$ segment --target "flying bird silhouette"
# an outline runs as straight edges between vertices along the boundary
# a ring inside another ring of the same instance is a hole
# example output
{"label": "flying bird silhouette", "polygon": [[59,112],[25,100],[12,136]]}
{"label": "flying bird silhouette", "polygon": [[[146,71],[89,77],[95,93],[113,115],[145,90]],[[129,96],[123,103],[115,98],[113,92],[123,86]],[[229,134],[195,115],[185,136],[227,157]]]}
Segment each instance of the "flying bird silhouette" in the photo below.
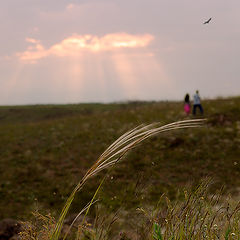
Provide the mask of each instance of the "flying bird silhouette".
{"label": "flying bird silhouette", "polygon": [[209,18],[208,20],[203,23],[204,24],[208,24],[211,20],[213,18]]}

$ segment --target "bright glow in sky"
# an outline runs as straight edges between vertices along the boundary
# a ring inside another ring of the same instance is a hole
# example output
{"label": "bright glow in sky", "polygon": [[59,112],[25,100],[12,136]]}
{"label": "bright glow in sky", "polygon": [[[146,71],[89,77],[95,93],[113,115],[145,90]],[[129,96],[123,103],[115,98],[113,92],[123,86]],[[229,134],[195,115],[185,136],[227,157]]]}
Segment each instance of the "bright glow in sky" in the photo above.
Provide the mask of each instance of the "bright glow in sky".
{"label": "bright glow in sky", "polygon": [[[239,95],[240,83],[239,79],[240,73],[239,61],[240,19],[239,13],[240,5],[240,0],[204,0],[200,1],[184,0],[130,0],[37,0],[33,1],[25,0],[9,0],[0,2],[0,27],[1,33],[0,46],[0,105],[50,103],[109,102],[131,100],[182,100],[187,91],[192,95],[198,88],[202,97],[210,97]],[[209,24],[203,25],[211,16],[212,20]]]}
{"label": "bright glow in sky", "polygon": [[95,52],[102,51],[113,50],[117,48],[136,48],[145,47],[153,40],[153,36],[146,34],[141,36],[137,36],[131,35],[124,33],[118,33],[116,34],[109,34],[104,36],[100,38],[96,36],[87,35],[81,36],[77,35],[69,37],[63,40],[59,43],[55,44],[48,49],[41,45],[39,40],[31,38],[26,38],[27,42],[34,44],[34,46],[29,46],[25,52],[15,54],[19,57],[19,59],[24,61],[28,61],[32,63],[36,63],[36,60],[53,55],[61,57],[65,57],[68,56],[72,57],[81,55],[83,50],[87,50]]}

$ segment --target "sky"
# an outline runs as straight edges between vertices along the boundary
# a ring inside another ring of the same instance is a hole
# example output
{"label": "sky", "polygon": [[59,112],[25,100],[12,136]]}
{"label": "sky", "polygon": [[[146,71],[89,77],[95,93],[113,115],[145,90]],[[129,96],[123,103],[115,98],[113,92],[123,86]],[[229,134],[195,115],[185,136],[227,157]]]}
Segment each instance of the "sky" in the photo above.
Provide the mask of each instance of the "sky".
{"label": "sky", "polygon": [[[240,5],[239,0],[96,0],[8,0],[0,2],[0,29],[1,33],[0,42],[0,105],[47,104],[57,104],[89,102],[100,102],[104,103],[124,101],[183,100],[185,94],[189,93],[191,97],[198,88],[201,98],[210,98],[234,96],[240,95],[240,17],[239,13]],[[209,24],[202,24],[211,17]]]}

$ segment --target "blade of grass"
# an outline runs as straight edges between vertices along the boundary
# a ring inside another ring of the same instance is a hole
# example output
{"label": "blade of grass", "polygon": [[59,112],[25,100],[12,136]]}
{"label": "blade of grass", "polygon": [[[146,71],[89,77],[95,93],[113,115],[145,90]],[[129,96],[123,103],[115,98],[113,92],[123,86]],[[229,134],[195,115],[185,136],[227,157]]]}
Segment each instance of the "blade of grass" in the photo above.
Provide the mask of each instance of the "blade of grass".
{"label": "blade of grass", "polygon": [[[82,179],[77,185],[72,192],[66,202],[63,208],[53,233],[51,236],[50,240],[58,240],[60,235],[64,220],[74,198],[76,193],[81,190],[84,185],[88,179],[104,169],[108,168],[113,166],[123,158],[127,152],[134,148],[140,143],[144,140],[163,132],[179,129],[199,127],[202,126],[206,119],[194,119],[192,120],[188,120],[180,121],[161,126],[157,123],[150,124],[146,126],[141,125],[126,133],[119,137],[114,143],[109,146],[86,173]],[[100,189],[99,187],[96,192]]]}

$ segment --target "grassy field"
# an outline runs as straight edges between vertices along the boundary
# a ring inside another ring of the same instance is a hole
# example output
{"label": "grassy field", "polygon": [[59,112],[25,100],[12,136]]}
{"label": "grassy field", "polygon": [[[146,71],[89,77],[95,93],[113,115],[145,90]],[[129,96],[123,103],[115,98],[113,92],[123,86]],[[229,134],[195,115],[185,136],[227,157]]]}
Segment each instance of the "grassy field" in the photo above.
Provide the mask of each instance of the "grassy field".
{"label": "grassy field", "polygon": [[[169,102],[134,102],[118,104],[93,104],[20,106],[0,107],[0,219],[10,217],[18,219],[28,219],[33,210],[39,209],[54,216],[58,216],[69,194],[88,169],[108,146],[122,134],[140,124],[148,124],[154,122],[169,123],[187,118],[183,112],[183,104],[179,102]],[[240,186],[240,98],[204,100],[205,117],[209,119],[205,127],[197,129],[177,130],[151,138],[135,149],[109,173],[99,194],[99,199],[109,212],[113,212],[120,208],[127,210],[142,205],[148,206],[155,205],[162,193],[166,193],[170,199],[178,198],[179,190],[187,185],[196,185],[206,176],[212,177],[214,182],[211,186],[211,192],[225,185],[225,192],[239,198]],[[71,213],[77,213],[91,198],[105,173],[103,172],[97,176],[91,179],[77,196],[70,210]]]}

